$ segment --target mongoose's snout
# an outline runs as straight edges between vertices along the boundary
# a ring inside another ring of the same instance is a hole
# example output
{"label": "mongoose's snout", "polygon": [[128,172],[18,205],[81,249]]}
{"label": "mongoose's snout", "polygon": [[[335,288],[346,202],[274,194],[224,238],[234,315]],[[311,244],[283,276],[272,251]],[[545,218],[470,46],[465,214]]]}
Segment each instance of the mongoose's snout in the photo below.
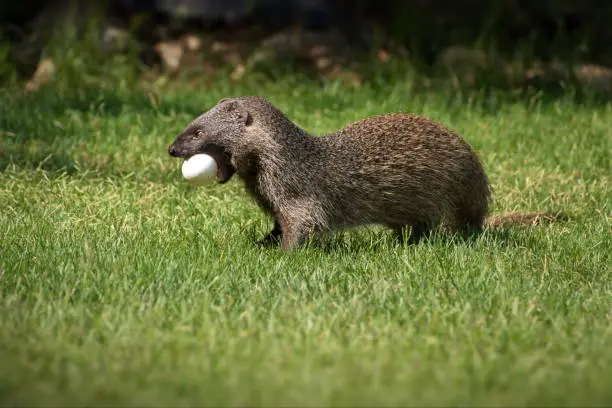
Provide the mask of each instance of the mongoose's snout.
{"label": "mongoose's snout", "polygon": [[217,145],[207,144],[190,145],[189,143],[185,144],[183,140],[179,136],[168,148],[169,155],[173,157],[187,159],[196,154],[204,153],[213,157],[218,167],[218,181],[222,184],[230,180],[233,175],[236,171],[231,163],[231,155],[224,149]]}
{"label": "mongoose's snout", "polygon": [[185,133],[181,133],[170,145],[168,149],[169,156],[186,159],[198,153],[202,153],[206,146],[203,142],[195,137]]}
{"label": "mongoose's snout", "polygon": [[178,151],[174,145],[175,144],[171,144],[168,149],[168,152],[170,156],[175,157],[180,157],[180,155]]}

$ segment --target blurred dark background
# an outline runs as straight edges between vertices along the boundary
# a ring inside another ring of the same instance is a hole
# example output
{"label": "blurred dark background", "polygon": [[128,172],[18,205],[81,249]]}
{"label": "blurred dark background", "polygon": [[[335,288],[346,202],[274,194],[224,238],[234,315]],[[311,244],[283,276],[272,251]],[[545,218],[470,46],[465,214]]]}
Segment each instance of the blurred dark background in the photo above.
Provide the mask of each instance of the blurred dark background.
{"label": "blurred dark background", "polygon": [[477,70],[495,71],[507,80],[520,83],[538,78],[577,78],[579,82],[612,89],[612,0],[352,0],[110,0],[93,2],[57,0],[2,1],[0,5],[0,40],[5,46],[3,54],[17,77],[29,78],[39,69],[51,38],[61,43],[63,35],[82,36],[91,20],[97,21],[95,39],[101,52],[113,54],[135,52],[143,65],[172,72],[196,65],[205,71],[214,71],[220,63],[231,66],[236,78],[260,61],[293,61],[294,65],[325,75],[341,75],[350,82],[358,81],[369,73],[359,70],[357,61],[383,63],[395,59],[407,60],[424,73],[451,72],[461,81],[474,83]]}

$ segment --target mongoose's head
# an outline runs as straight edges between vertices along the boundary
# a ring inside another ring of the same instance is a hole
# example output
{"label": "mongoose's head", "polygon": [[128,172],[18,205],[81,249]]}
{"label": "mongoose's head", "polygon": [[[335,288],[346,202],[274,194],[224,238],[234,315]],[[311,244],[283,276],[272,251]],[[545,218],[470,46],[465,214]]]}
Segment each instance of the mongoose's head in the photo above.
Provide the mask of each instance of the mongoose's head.
{"label": "mongoose's head", "polygon": [[223,98],[218,104],[195,119],[180,133],[167,150],[172,157],[188,158],[196,154],[205,153],[213,157],[219,166],[219,182],[224,183],[228,181],[236,171],[234,156],[241,153],[240,148],[244,143],[248,128],[252,123],[252,118],[244,103],[237,99]]}
{"label": "mongoose's head", "polygon": [[[211,155],[216,161],[219,167],[218,178],[221,183],[226,183],[236,172],[241,176],[251,176],[265,165],[279,166],[279,150],[285,147],[284,155],[297,152],[304,146],[301,140],[306,134],[294,124],[279,110],[264,98],[257,96],[242,96],[235,98],[225,98],[220,100],[218,104],[195,119],[182,131],[168,149],[169,154],[174,157],[188,158],[196,154],[203,153]],[[297,147],[287,148],[297,143]]]}

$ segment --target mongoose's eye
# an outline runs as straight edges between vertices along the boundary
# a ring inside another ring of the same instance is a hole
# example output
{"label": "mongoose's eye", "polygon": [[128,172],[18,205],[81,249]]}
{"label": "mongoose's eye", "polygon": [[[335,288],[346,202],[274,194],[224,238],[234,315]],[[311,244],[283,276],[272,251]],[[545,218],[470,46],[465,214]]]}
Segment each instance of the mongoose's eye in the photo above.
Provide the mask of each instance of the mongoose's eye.
{"label": "mongoose's eye", "polygon": [[196,133],[196,137],[198,137],[199,138],[204,136],[204,132],[202,130],[198,130]]}

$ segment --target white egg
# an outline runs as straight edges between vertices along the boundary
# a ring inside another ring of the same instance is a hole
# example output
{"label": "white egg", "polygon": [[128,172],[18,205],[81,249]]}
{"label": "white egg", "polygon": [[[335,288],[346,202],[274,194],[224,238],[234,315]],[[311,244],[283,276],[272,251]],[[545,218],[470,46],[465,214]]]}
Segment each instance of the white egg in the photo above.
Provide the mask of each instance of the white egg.
{"label": "white egg", "polygon": [[192,185],[199,186],[212,183],[216,179],[217,171],[217,164],[213,157],[206,154],[197,154],[184,161],[182,168],[182,174],[186,181]]}

